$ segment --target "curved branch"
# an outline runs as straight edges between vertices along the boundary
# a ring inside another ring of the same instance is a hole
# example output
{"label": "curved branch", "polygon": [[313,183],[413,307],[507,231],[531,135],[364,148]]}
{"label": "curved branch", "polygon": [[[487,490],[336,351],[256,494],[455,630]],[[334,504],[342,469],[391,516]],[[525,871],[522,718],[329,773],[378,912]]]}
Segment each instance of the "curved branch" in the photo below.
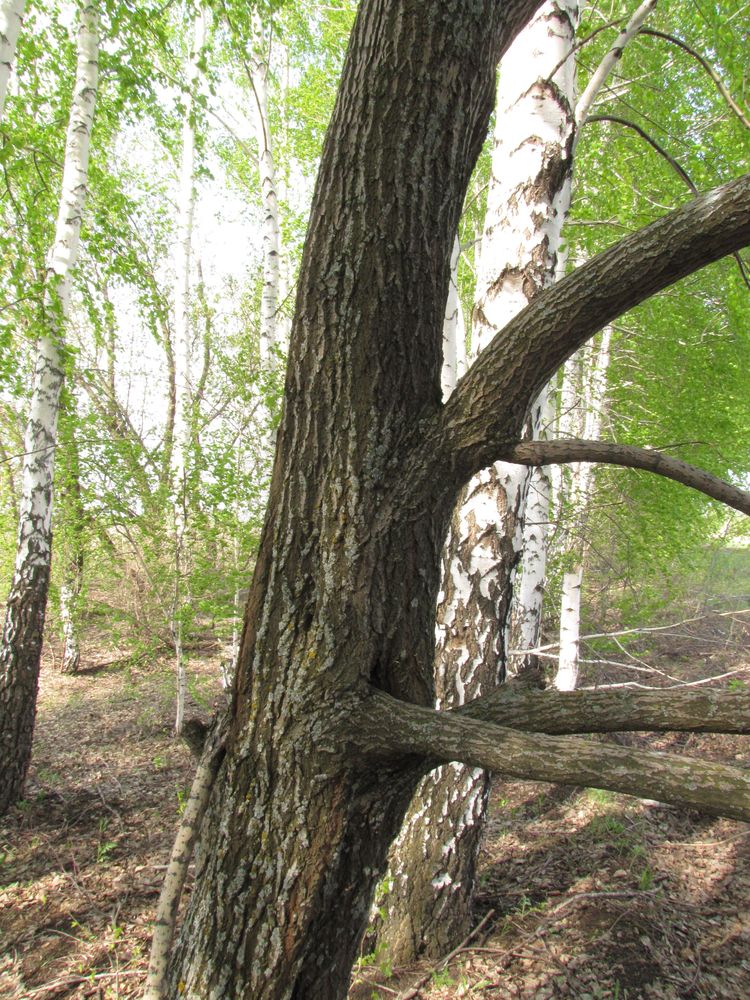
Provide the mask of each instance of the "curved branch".
{"label": "curved branch", "polygon": [[634,131],[642,138],[669,164],[685,183],[694,195],[698,195],[698,189],[690,177],[674,157],[670,154],[648,133],[642,127],[628,119],[610,114],[590,115],[586,120],[586,124],[597,122],[612,122],[628,128]]}
{"label": "curved branch", "polygon": [[[616,123],[633,130],[651,146],[673,169],[694,195],[698,195],[698,189],[688,174],[675,158],[670,155],[655,139],[640,126],[628,119],[619,116],[608,114],[588,116],[586,124],[602,121]],[[733,256],[737,264],[742,279],[745,285],[750,289],[750,279],[747,274],[745,265],[739,253],[735,252]]]}
{"label": "curved branch", "polygon": [[507,684],[454,710],[454,714],[497,724],[519,730],[561,735],[570,734],[639,731],[712,732],[750,734],[750,691],[728,691],[720,689],[660,690],[617,689],[604,691],[580,690],[565,692],[554,690],[530,690],[516,684]]}
{"label": "curved branch", "polygon": [[391,752],[422,755],[431,765],[456,761],[518,778],[601,788],[697,809],[705,813],[750,821],[750,770],[680,756],[587,741],[581,738],[524,733],[449,712],[440,712],[400,701],[376,690],[352,721],[352,734],[360,746],[387,746]]}
{"label": "curved branch", "polygon": [[468,477],[491,462],[510,437],[519,437],[528,403],[561,365],[578,347],[615,318],[670,284],[750,243],[750,174],[746,174],[693,200],[604,251],[538,297],[499,332],[458,385],[427,434],[436,432],[440,442],[434,442],[450,471]]}
{"label": "curved branch", "polygon": [[549,441],[535,440],[498,448],[495,459],[531,467],[575,462],[600,463],[646,470],[683,484],[750,516],[750,494],[699,468],[665,454],[659,450],[596,440],[559,439]]}
{"label": "curved branch", "polygon": [[640,29],[640,34],[661,38],[682,49],[697,61],[704,69],[713,81],[721,95],[735,115],[745,128],[750,129],[750,121],[743,111],[731,95],[721,80],[718,74],[707,60],[685,42],[675,36],[659,30],[644,27]]}

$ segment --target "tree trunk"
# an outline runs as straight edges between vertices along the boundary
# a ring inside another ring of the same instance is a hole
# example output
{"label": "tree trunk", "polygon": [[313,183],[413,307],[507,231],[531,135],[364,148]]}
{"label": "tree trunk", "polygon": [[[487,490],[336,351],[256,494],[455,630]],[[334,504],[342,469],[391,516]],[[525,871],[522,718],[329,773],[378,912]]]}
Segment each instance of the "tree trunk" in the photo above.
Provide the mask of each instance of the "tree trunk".
{"label": "tree trunk", "polygon": [[644,786],[671,797],[750,817],[750,782],[740,769],[704,764],[563,737],[522,734],[454,712],[434,711],[434,611],[440,580],[441,551],[459,489],[520,435],[529,404],[558,366],[578,347],[622,311],[682,276],[750,241],[750,177],[728,183],[627,238],[536,299],[494,339],[443,406],[440,396],[441,344],[451,254],[463,198],[490,117],[496,60],[536,7],[533,2],[363,0],[360,5],[322,158],[302,263],[270,502],[248,604],[224,757],[204,820],[195,886],[169,973],[171,998],[337,1000],[344,997],[376,885],[418,779],[437,764],[457,760],[478,767],[509,769],[543,779],[547,774],[630,790]]}
{"label": "tree trunk", "polygon": [[[574,66],[564,58],[571,52],[577,20],[576,1],[548,3],[515,41],[501,63],[497,117],[488,200],[478,272],[472,343],[477,353],[554,276],[561,228],[569,204]],[[473,479],[462,494],[446,546],[442,590],[437,611],[436,688],[438,707],[457,705],[495,687],[504,677],[512,577],[520,549],[519,529],[529,478],[526,468],[498,462]],[[422,781],[391,854],[385,894],[377,900],[377,945],[396,965],[446,953],[466,936],[470,924],[474,879],[489,791],[488,773],[455,764],[439,769]],[[444,368],[456,367],[447,324],[444,333]],[[453,311],[451,291],[447,312]]]}
{"label": "tree trunk", "polygon": [[51,527],[53,473],[59,405],[64,375],[63,364],[64,328],[70,305],[71,273],[77,257],[87,182],[89,147],[98,80],[98,16],[94,6],[87,4],[80,11],[76,82],[67,137],[60,205],[54,241],[47,264],[44,329],[39,339],[34,384],[26,435],[21,508],[15,570],[7,605],[0,662],[0,814],[21,797],[30,759],[45,613],[51,561],[52,534]]}
{"label": "tree trunk", "polygon": [[[574,462],[568,466],[564,480],[567,486],[561,500],[567,507],[568,528],[562,555],[565,565],[561,595],[558,666],[554,680],[555,687],[562,691],[574,690],[578,681],[582,585],[587,547],[587,521],[593,483],[593,465]],[[605,401],[607,372],[609,366],[611,330],[607,328],[603,331],[597,351],[590,343],[565,364],[559,432],[562,437],[580,437],[590,440],[599,439]]]}
{"label": "tree trunk", "polygon": [[[530,470],[523,522],[522,557],[519,577],[515,584],[513,598],[511,643],[513,648],[509,652],[509,669],[512,674],[538,674],[540,670],[539,659],[532,651],[539,645],[541,635],[544,593],[547,574],[547,559],[553,486],[552,475],[547,467],[537,466]],[[534,440],[546,439],[555,421],[553,386],[547,385],[534,402],[530,423]]]}
{"label": "tree trunk", "polygon": [[174,512],[174,585],[171,630],[174,648],[177,685],[175,731],[178,735],[182,732],[187,686],[187,676],[184,652],[184,623],[189,556],[188,534],[189,504],[188,466],[191,452],[193,393],[190,304],[192,244],[195,201],[195,90],[199,74],[199,62],[206,35],[205,15],[199,7],[194,16],[188,65],[186,105],[183,120],[180,168],[174,302],[174,346],[170,360],[174,367],[173,435],[172,439]]}
{"label": "tree trunk", "polygon": [[[85,512],[82,503],[78,446],[75,436],[75,410],[72,406],[72,413],[62,413],[64,425],[60,437],[64,447],[64,455],[60,493],[60,505],[67,523],[66,540],[64,547],[65,562],[60,593],[60,612],[63,626],[64,648],[61,671],[73,675],[79,670],[81,656],[79,630],[80,607],[85,560],[84,545],[84,526]],[[64,426],[70,420],[69,429]]]}
{"label": "tree trunk", "polygon": [[[517,651],[511,662],[516,669],[538,670],[538,659],[533,653],[524,652],[536,648],[540,641],[549,531],[549,521],[552,487],[551,474],[546,468],[536,467],[531,473],[523,527],[523,553],[520,579],[514,594],[515,605],[513,611],[514,627],[513,644]],[[575,102],[574,81],[570,79],[566,95],[571,105],[575,105],[573,137],[571,155],[573,156],[584,125],[596,100],[609,76],[622,57],[625,48],[637,34],[656,5],[656,0],[644,0],[635,11],[593,73],[581,97]],[[532,438],[548,437],[553,430],[554,418],[553,386],[547,386],[535,402],[530,422]],[[577,569],[564,579],[562,605],[571,609],[569,619],[573,619],[576,600],[580,606],[581,570],[579,579]],[[577,669],[576,665],[569,680],[564,680],[565,667],[555,682],[576,685]],[[557,277],[564,275],[563,260],[558,260]],[[577,637],[573,646],[577,651]]]}
{"label": "tree trunk", "polygon": [[255,10],[252,16],[253,24],[254,48],[250,78],[254,99],[252,116],[258,152],[258,165],[264,214],[263,225],[263,288],[261,298],[260,323],[260,349],[261,361],[265,364],[274,364],[273,351],[278,347],[277,328],[277,316],[279,305],[281,240],[275,165],[268,108],[268,66],[265,51],[267,45],[260,17]]}
{"label": "tree trunk", "polygon": [[5,100],[19,33],[22,25],[25,7],[25,0],[0,0],[0,121],[2,121]]}
{"label": "tree trunk", "polygon": [[[433,704],[434,607],[439,583],[440,555],[459,481],[433,478],[418,445],[420,416],[440,405],[441,332],[449,279],[449,261],[464,193],[492,108],[495,62],[534,3],[397,4],[376,0],[360,7],[323,156],[303,259],[270,505],[247,611],[226,756],[205,821],[196,887],[179,942],[170,983],[174,997],[343,998],[387,852],[424,768],[420,761],[374,765],[344,737],[341,728],[369,682],[403,699]],[[413,140],[403,145],[384,140],[408,129]]]}

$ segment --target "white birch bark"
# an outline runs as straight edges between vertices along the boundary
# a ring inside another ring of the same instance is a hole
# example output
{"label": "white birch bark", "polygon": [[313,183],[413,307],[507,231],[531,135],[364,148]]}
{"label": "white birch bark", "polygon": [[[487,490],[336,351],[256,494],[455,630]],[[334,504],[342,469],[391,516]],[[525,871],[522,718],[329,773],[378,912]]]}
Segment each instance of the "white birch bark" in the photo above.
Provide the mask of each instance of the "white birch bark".
{"label": "white birch bark", "polygon": [[[558,269],[562,227],[570,206],[573,144],[575,140],[575,63],[568,57],[573,45],[579,12],[577,0],[546,6],[523,34],[524,47],[515,44],[502,62],[498,95],[497,128],[485,226],[478,271],[478,287],[493,291],[478,298],[475,322],[479,350],[542,289],[553,283]],[[537,645],[546,567],[546,527],[549,520],[549,470],[530,471],[505,465],[505,476],[520,494],[517,548],[523,549],[523,568],[513,602],[517,634],[515,644],[521,651]],[[531,422],[532,434],[538,435],[547,398],[537,400]],[[524,655],[511,660],[513,672],[531,664]],[[524,512],[530,496],[533,509]]]}
{"label": "white birch bark", "polygon": [[0,122],[2,119],[7,92],[18,39],[22,25],[25,8],[25,0],[1,0],[0,5]]}
{"label": "white birch bark", "polygon": [[[572,46],[578,14],[575,0],[547,4],[507,52],[501,68],[496,129],[484,232],[480,251],[471,350],[478,354],[504,325],[553,279],[560,240],[560,231],[570,198],[570,147],[573,131],[572,105],[573,67],[564,58]],[[496,685],[504,674],[511,573],[521,542],[519,526],[528,473],[518,465],[499,463],[474,478],[462,493],[445,550],[442,592],[438,599],[435,680],[439,707],[456,706]],[[483,827],[489,782],[485,771],[453,764],[433,772],[421,784],[391,855],[390,891],[381,906],[387,915],[379,935],[395,963],[448,950],[464,934],[469,917],[476,857]],[[444,329],[443,393],[450,395],[458,366],[453,308],[458,297],[451,282]]]}
{"label": "white birch bark", "polygon": [[[534,668],[537,663],[536,656],[525,651],[534,650],[540,642],[544,593],[546,581],[548,546],[555,466],[535,467],[530,472],[523,520],[522,539],[522,566],[514,587],[513,630],[512,640],[514,648],[509,655],[510,672],[516,674],[525,669]],[[549,384],[535,401],[531,417],[532,435],[535,439],[546,438],[555,425],[555,393]]]}
{"label": "white birch bark", "polygon": [[53,244],[47,258],[44,323],[37,347],[35,374],[24,446],[24,460],[15,569],[7,605],[0,664],[0,772],[4,772],[0,785],[0,810],[21,795],[30,756],[43,629],[52,552],[51,524],[54,462],[61,391],[64,379],[64,335],[70,308],[72,271],[77,260],[87,188],[90,142],[98,84],[98,11],[92,3],[80,7],[76,78],[67,134],[60,201]]}
{"label": "white birch bark", "polygon": [[175,259],[174,312],[175,414],[174,421],[173,479],[175,539],[173,614],[172,627],[177,685],[175,732],[180,735],[183,727],[187,683],[182,614],[186,597],[184,579],[187,575],[186,535],[188,524],[187,467],[190,436],[190,417],[193,398],[192,357],[192,336],[190,316],[191,266],[195,200],[195,92],[199,76],[199,60],[206,36],[206,24],[204,12],[199,7],[194,18],[188,66],[179,178],[177,238]]}
{"label": "white birch bark", "polygon": [[60,397],[64,377],[62,356],[66,321],[70,312],[72,272],[78,256],[81,227],[87,191],[89,150],[98,82],[98,14],[93,3],[81,8],[76,83],[67,136],[60,203],[53,245],[48,255],[45,300],[45,328],[38,342],[34,384],[26,432],[22,495],[16,563],[16,577],[28,562],[38,558],[48,562],[51,557],[51,530],[52,488]]}
{"label": "white birch bark", "polygon": [[268,111],[268,65],[265,52],[266,42],[261,21],[257,13],[253,11],[254,51],[252,55],[253,121],[258,151],[258,165],[264,214],[263,221],[263,284],[260,315],[260,345],[261,361],[266,364],[272,361],[272,350],[278,346],[277,333],[277,316],[279,305],[281,240],[275,164]]}
{"label": "white birch bark", "polygon": [[[573,463],[567,468],[568,494],[568,516],[573,522],[563,557],[567,567],[564,572],[560,607],[559,658],[554,684],[558,690],[574,690],[578,681],[580,634],[581,598],[587,543],[586,523],[593,480],[593,466],[589,463]],[[560,436],[579,437],[595,440],[600,437],[606,394],[606,381],[610,358],[611,330],[607,327],[602,334],[597,348],[593,342],[567,362],[564,380],[563,400],[568,405],[561,415]]]}
{"label": "white birch bark", "polygon": [[458,235],[454,242],[451,260],[450,281],[443,330],[443,363],[441,377],[442,394],[444,403],[450,397],[466,367],[466,334],[458,287],[458,266],[461,250]]}
{"label": "white birch bark", "polygon": [[[657,4],[657,0],[644,0],[636,10],[592,75],[576,106],[576,123],[579,129],[585,122],[595,101],[612,71],[621,58],[624,50],[628,44],[638,33],[640,29]],[[576,135],[575,144],[578,140],[580,131]]]}
{"label": "white birch bark", "polygon": [[[550,508],[554,477],[561,482],[562,472],[558,468],[532,470],[523,532],[523,559],[520,580],[514,596],[514,664],[518,669],[533,664],[534,656],[523,651],[536,649],[540,641],[550,519]],[[574,123],[571,152],[573,158],[580,135],[580,131],[604,85],[621,58],[625,48],[636,35],[656,5],[657,0],[646,0],[641,3],[593,73],[581,97],[575,102],[573,80],[567,94],[571,103],[575,103]],[[563,606],[568,609],[565,615],[566,654],[561,656],[555,683],[568,683],[577,670],[577,645],[568,626],[580,618],[580,596],[583,573],[577,568],[565,576]],[[574,398],[561,399],[562,420],[569,407],[577,405]],[[533,437],[538,437],[539,433],[532,414],[531,431]],[[547,426],[552,427],[552,415],[548,413]],[[572,656],[576,664],[575,668],[570,665]],[[540,410],[538,402],[534,408],[537,414]]]}

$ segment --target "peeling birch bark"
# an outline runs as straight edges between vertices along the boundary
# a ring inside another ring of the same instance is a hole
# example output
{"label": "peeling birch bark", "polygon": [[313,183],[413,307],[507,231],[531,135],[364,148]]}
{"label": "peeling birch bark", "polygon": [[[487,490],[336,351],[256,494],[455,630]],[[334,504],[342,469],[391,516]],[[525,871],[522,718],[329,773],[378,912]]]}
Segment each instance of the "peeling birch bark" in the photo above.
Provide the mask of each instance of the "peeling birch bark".
{"label": "peeling birch bark", "polygon": [[[515,41],[501,62],[498,107],[487,208],[480,250],[472,336],[472,351],[481,352],[494,333],[554,277],[562,223],[570,200],[570,146],[573,131],[572,104],[575,66],[564,58],[572,46],[578,14],[576,0],[548,3]],[[504,679],[512,578],[521,545],[520,525],[530,476],[522,467],[498,462],[474,477],[461,495],[446,544],[442,585],[437,608],[436,691],[438,706],[458,705]],[[451,764],[423,779],[389,859],[388,892],[378,903],[377,939],[396,965],[446,953],[468,932],[476,866],[489,792],[489,777],[483,770]],[[447,321],[443,330],[443,397],[449,399],[458,366],[455,329]],[[458,295],[452,279],[445,315],[451,318]],[[457,255],[454,245],[452,271]]]}
{"label": "peeling birch bark", "polygon": [[[523,557],[520,582],[515,595],[514,618],[516,625],[516,635],[513,645],[520,650],[533,649],[538,645],[541,633],[543,598],[546,571],[550,501],[552,486],[549,476],[543,469],[537,468],[531,472],[529,491],[531,499],[524,522]],[[586,123],[593,105],[628,44],[637,34],[656,5],[656,0],[646,0],[637,9],[593,73],[582,95],[575,101],[573,81],[567,95],[574,110],[574,123],[570,156],[574,156],[582,125]],[[566,643],[561,650],[561,667],[555,683],[575,686],[577,671],[573,664],[579,644],[570,623],[580,616],[580,594],[582,583],[582,571],[576,570],[565,576],[563,587],[564,623],[561,627]],[[532,438],[540,437],[540,410],[551,397],[550,385],[543,390],[534,406],[530,423]],[[532,655],[517,657],[518,667],[535,668],[539,661]],[[553,422],[549,413],[547,421],[547,437],[552,430]],[[564,416],[567,405],[575,400],[563,400],[560,410]],[[564,271],[558,260],[557,277],[563,277]]]}
{"label": "peeling birch bark", "polygon": [[25,452],[15,569],[7,604],[0,658],[0,814],[21,797],[30,758],[52,549],[51,517],[54,463],[60,398],[64,377],[64,347],[65,327],[70,307],[72,273],[78,254],[87,187],[90,139],[98,84],[98,12],[92,3],[80,7],[76,80],[67,135],[60,203],[53,245],[48,256],[45,295],[45,326],[38,342],[34,382],[25,439]]}
{"label": "peeling birch bark", "polygon": [[25,0],[1,0],[0,5],[0,122],[2,119],[7,91],[18,39],[22,25],[25,8]]}

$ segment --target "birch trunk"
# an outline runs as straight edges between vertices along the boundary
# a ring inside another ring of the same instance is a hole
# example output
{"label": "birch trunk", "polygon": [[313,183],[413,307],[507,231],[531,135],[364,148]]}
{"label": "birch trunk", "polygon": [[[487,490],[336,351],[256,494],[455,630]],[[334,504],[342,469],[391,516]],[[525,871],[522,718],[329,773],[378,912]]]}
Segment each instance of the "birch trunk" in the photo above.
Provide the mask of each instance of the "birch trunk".
{"label": "birch trunk", "polygon": [[[533,651],[540,643],[544,593],[547,574],[547,558],[553,488],[553,474],[550,467],[536,467],[530,470],[522,531],[522,562],[514,590],[514,605],[512,615],[512,643],[514,648],[509,653],[510,673],[517,674],[540,671],[539,662]],[[534,404],[531,418],[532,438],[545,439],[553,426],[556,415],[554,411],[554,396],[552,386],[546,386]]]}
{"label": "birch trunk", "polygon": [[[562,473],[538,467],[531,472],[527,505],[523,529],[523,550],[522,569],[514,600],[514,666],[518,669],[538,669],[538,662],[533,653],[525,652],[537,648],[541,638],[543,602],[549,540],[550,511],[554,477],[561,483]],[[645,0],[638,7],[592,74],[584,91],[576,103],[573,86],[568,93],[571,104],[575,103],[575,122],[571,153],[573,157],[582,127],[607,80],[621,58],[626,47],[637,34],[656,5],[657,0]],[[580,594],[583,574],[576,569],[564,578],[563,586],[566,626],[566,645],[569,650],[577,649],[577,640],[569,629],[576,617],[580,617]],[[553,400],[554,389],[549,385],[535,404],[531,422],[532,437],[538,438],[549,435],[554,425]],[[563,678],[573,666],[562,668],[562,661],[555,683],[575,684],[574,677]],[[547,435],[540,434],[540,417],[547,429]],[[558,279],[564,272],[562,258],[558,266]],[[574,401],[562,404],[562,413]],[[546,407],[546,418],[540,416]]]}
{"label": "birch trunk", "polygon": [[173,477],[175,538],[174,547],[174,575],[173,611],[171,627],[174,647],[177,685],[175,731],[178,735],[182,732],[187,688],[187,676],[184,652],[184,611],[187,598],[186,581],[189,574],[189,556],[187,540],[189,513],[188,465],[192,433],[193,382],[192,375],[192,339],[190,307],[192,244],[195,202],[195,91],[199,75],[199,60],[206,36],[206,22],[202,10],[198,9],[194,17],[187,76],[186,104],[182,130],[182,142],[178,196],[178,213],[174,300],[174,348],[172,355],[174,366]]}
{"label": "birch trunk", "polygon": [[260,347],[261,363],[273,365],[273,351],[279,346],[277,338],[277,317],[279,305],[281,244],[276,172],[268,110],[268,77],[269,69],[265,51],[267,45],[261,21],[255,10],[253,16],[254,50],[252,57],[251,83],[253,90],[253,121],[258,151],[258,165],[264,214],[263,225],[263,285],[260,316]]}
{"label": "birch trunk", "polygon": [[79,630],[80,607],[85,560],[84,547],[84,511],[81,494],[79,453],[75,433],[75,409],[73,405],[70,413],[62,413],[64,423],[60,435],[65,460],[59,490],[61,508],[64,512],[67,525],[63,577],[60,589],[60,613],[63,627],[64,649],[61,669],[63,673],[74,674],[79,670],[81,654]]}
{"label": "birch trunk", "polygon": [[[569,205],[574,67],[566,58],[572,47],[578,15],[575,0],[547,4],[516,40],[501,63],[497,118],[487,210],[480,252],[471,345],[480,353],[493,337],[554,276],[562,223]],[[504,678],[512,576],[520,548],[520,526],[529,473],[518,465],[497,463],[473,479],[461,495],[444,553],[443,583],[437,611],[436,686],[439,707],[458,705],[491,689]],[[391,854],[386,896],[379,901],[378,949],[386,949],[394,964],[405,964],[419,957],[444,954],[466,935],[470,921],[475,872],[489,793],[489,775],[482,770],[457,764],[439,769],[422,781]],[[447,321],[444,327],[444,377],[456,369],[455,331]],[[451,284],[446,313],[451,317],[457,297]]]}
{"label": "birch trunk", "polygon": [[80,8],[76,81],[67,136],[60,204],[54,242],[47,261],[44,326],[39,338],[33,390],[26,433],[23,484],[15,570],[7,604],[0,661],[0,813],[21,798],[30,759],[51,557],[52,536],[51,527],[53,473],[60,397],[64,376],[64,337],[71,296],[71,274],[77,258],[87,186],[89,149],[98,81],[98,16],[96,8],[88,3]]}
{"label": "birch trunk", "polygon": [[[559,658],[554,684],[558,690],[569,691],[576,689],[578,678],[582,586],[587,545],[586,525],[593,479],[593,466],[588,463],[571,463],[566,470],[567,495],[564,499],[571,524],[563,554],[566,567],[563,577],[560,611]],[[602,334],[597,350],[589,344],[566,364],[563,386],[563,409],[560,422],[560,436],[595,440],[600,437],[606,393],[606,380],[610,356],[611,331],[608,327]]]}
{"label": "birch trunk", "polygon": [[0,0],[0,122],[2,120],[7,91],[18,39],[22,25],[25,8],[25,0]]}

